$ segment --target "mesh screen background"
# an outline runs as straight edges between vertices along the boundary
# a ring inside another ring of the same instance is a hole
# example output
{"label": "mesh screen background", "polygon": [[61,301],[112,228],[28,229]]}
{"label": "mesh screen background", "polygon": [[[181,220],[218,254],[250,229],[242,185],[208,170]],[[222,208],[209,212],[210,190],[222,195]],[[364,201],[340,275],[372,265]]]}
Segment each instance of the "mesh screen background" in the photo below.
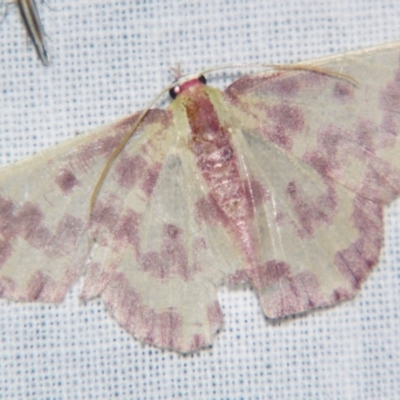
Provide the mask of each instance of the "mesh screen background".
{"label": "mesh screen background", "polygon": [[[0,300],[0,399],[7,399],[293,399],[397,399],[400,392],[400,347],[398,336],[400,329],[400,202],[396,201],[386,212],[385,245],[379,265],[356,298],[333,308],[273,323],[263,317],[255,295],[251,290],[220,290],[219,298],[226,323],[212,348],[185,356],[143,345],[131,337],[106,313],[100,299],[79,305],[80,282],[72,288],[62,305],[18,304]],[[278,2],[261,0],[200,1],[184,0],[110,1],[49,0],[47,4],[38,4],[51,58],[50,66],[43,68],[26,36],[16,5],[8,5],[7,14],[0,27],[0,161],[6,164],[143,107],[151,97],[173,79],[169,68],[180,62],[186,74],[209,66],[228,63],[261,61],[279,63],[298,61],[400,39],[400,2],[387,0],[319,1],[295,0]],[[224,88],[231,78],[222,75],[210,83]]]}

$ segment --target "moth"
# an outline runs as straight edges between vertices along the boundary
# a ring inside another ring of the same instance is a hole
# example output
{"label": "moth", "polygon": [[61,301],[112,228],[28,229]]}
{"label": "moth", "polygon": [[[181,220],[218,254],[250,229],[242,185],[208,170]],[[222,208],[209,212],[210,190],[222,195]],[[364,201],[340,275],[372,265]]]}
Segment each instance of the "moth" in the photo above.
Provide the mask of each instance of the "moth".
{"label": "moth", "polygon": [[378,261],[384,237],[383,208],[400,194],[400,42],[315,60],[288,68],[267,70],[238,79],[223,92],[206,85],[203,76],[183,77],[170,89],[174,99],[167,109],[153,109],[124,118],[0,170],[0,293],[2,297],[17,301],[61,302],[71,286],[84,274],[84,283],[81,299],[85,301],[100,296],[111,314],[129,333],[143,342],[185,353],[210,345],[224,322],[216,294],[221,285],[233,286],[248,283],[257,292],[262,309],[268,318],[277,318],[331,305],[354,296]]}

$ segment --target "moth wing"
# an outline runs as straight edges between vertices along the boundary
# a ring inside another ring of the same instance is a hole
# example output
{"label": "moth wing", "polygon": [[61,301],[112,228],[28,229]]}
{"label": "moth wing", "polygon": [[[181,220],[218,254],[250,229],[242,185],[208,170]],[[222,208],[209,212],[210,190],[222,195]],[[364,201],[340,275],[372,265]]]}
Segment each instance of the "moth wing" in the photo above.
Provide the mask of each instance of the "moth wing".
{"label": "moth wing", "polygon": [[194,157],[187,144],[189,126],[185,118],[179,119],[179,113],[174,113],[174,124],[152,134],[138,147],[133,140],[129,142],[112,167],[99,194],[94,210],[90,232],[96,243],[91,254],[91,259],[85,281],[82,298],[87,299],[100,295],[110,312],[121,325],[136,338],[159,347],[188,352],[210,344],[216,332],[222,325],[222,315],[217,299],[217,288],[223,281],[224,276],[238,268],[238,256],[224,229],[216,225],[210,227],[204,223],[205,213],[212,219],[213,208],[205,205],[208,191],[198,170]]}
{"label": "moth wing", "polygon": [[[338,301],[352,296],[377,262],[383,239],[383,231],[382,204],[371,201],[356,194],[333,180],[323,179],[314,169],[294,157],[290,157],[278,147],[260,138],[245,134],[234,141],[241,152],[241,165],[248,179],[253,208],[252,228],[254,235],[258,264],[245,274],[258,292],[263,310],[268,317],[280,317],[305,311],[311,308],[331,305]],[[241,272],[237,272],[228,278],[232,283],[242,280]],[[261,166],[258,160],[263,160]]]}
{"label": "moth wing", "polygon": [[[132,116],[102,127],[88,134],[74,138],[62,144],[15,164],[4,167],[0,172],[0,296],[13,300],[57,302],[62,301],[68,289],[85,270],[85,266],[90,250],[90,242],[87,235],[89,224],[89,202],[95,184],[109,155],[123,135],[134,123],[136,116]],[[154,119],[149,125],[156,127],[161,125]]]}
{"label": "moth wing", "polygon": [[387,203],[399,196],[400,178],[399,172],[400,164],[400,59],[400,42],[299,64],[321,72],[303,71],[278,71],[274,73],[243,77],[232,84],[225,92],[225,98],[241,112],[240,119],[243,123],[254,129],[254,133],[270,141],[311,166],[324,178],[333,179],[356,193],[374,201]]}
{"label": "moth wing", "polygon": [[[258,267],[247,273],[259,294],[262,306],[267,316],[278,317],[332,304],[353,295],[377,262],[383,240],[383,205],[398,197],[400,190],[400,95],[400,44],[396,44],[317,61],[312,64],[321,69],[331,71],[333,76],[307,71],[280,71],[274,74],[239,79],[225,91],[225,98],[233,108],[229,112],[231,125],[237,127],[233,137],[240,154],[242,172],[250,188],[254,210],[253,224],[257,239]],[[357,86],[339,76],[334,76],[335,71],[349,76],[357,81]],[[230,277],[231,281],[240,280],[240,273]]]}

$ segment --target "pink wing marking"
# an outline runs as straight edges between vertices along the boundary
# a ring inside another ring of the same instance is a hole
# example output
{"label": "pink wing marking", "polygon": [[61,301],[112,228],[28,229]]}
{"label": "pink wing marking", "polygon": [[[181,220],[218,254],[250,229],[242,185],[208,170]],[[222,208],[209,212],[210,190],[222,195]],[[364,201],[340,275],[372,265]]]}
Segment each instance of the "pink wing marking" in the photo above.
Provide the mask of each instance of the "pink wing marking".
{"label": "pink wing marking", "polygon": [[[269,232],[270,246],[274,251],[270,255],[260,243],[257,252],[266,260],[244,273],[238,272],[227,279],[233,283],[250,279],[258,291],[266,316],[277,317],[331,304],[352,296],[377,263],[383,240],[383,205],[398,197],[400,192],[400,108],[399,104],[400,70],[398,45],[390,48],[363,53],[361,58],[343,56],[340,60],[329,59],[321,61],[318,66],[331,71],[340,66],[340,71],[356,79],[360,84],[356,87],[343,80],[308,72],[277,72],[269,76],[245,77],[232,84],[224,93],[226,100],[231,104],[245,139],[236,146],[248,146],[248,151],[242,151],[244,168],[250,178],[259,181],[273,200],[264,201],[262,208],[254,204],[256,217],[255,226],[259,231]],[[275,169],[269,168],[271,148],[289,160],[295,168],[291,168],[280,161],[274,159]],[[327,190],[318,189],[318,181],[329,186]],[[295,177],[294,170],[303,171],[304,177]],[[255,159],[263,160],[264,168],[258,167]],[[305,184],[305,175],[316,186]],[[262,153],[257,149],[264,146],[266,150]],[[273,178],[279,174],[279,181]],[[311,167],[317,175],[310,172]]]}
{"label": "pink wing marking", "polygon": [[[88,203],[93,186],[108,156],[121,137],[134,122],[136,115],[99,129],[91,134],[75,138],[28,160],[4,168],[0,175],[0,295],[13,300],[61,302],[70,287],[85,270],[85,264],[90,251],[90,244],[87,236],[89,207]],[[160,126],[160,119],[164,114],[155,111],[145,118],[148,125]]]}
{"label": "pink wing marking", "polygon": [[[376,201],[388,202],[399,196],[400,176],[400,165],[398,154],[400,147],[398,137],[400,130],[400,118],[398,103],[400,83],[400,66],[397,48],[369,53],[365,58],[371,58],[362,71],[360,64],[344,57],[338,61],[341,71],[360,81],[358,87],[354,87],[351,83],[309,72],[296,73],[280,72],[273,76],[247,77],[240,79],[231,85],[225,92],[227,100],[244,111],[253,115],[259,124],[257,130],[260,134],[309,164],[322,175],[336,180],[350,189]],[[271,117],[271,110],[290,108],[294,111],[284,113],[278,112],[276,117]],[[335,68],[336,64],[327,62],[323,67],[329,70]],[[363,74],[374,79],[363,79]],[[343,102],[343,95],[347,100]]]}
{"label": "pink wing marking", "polygon": [[80,183],[76,177],[73,172],[67,169],[63,169],[60,173],[56,178],[55,180],[57,184],[63,192],[65,194],[69,194],[75,187],[80,185]]}

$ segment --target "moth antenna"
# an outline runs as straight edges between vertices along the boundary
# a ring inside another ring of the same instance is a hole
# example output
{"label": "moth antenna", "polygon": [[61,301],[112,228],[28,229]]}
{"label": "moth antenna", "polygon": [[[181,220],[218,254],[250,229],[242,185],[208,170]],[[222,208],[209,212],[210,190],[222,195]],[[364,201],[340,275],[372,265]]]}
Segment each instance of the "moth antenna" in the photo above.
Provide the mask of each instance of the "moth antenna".
{"label": "moth antenna", "polygon": [[330,76],[345,80],[356,86],[358,85],[358,81],[349,75],[334,71],[327,70],[320,68],[316,66],[301,64],[292,64],[286,65],[274,64],[252,63],[248,64],[244,63],[243,64],[239,64],[223,65],[210,68],[204,70],[199,74],[204,74],[225,69],[250,68],[259,68],[275,70],[302,71],[314,72],[318,74]]}
{"label": "moth antenna", "polygon": [[348,74],[344,74],[336,71],[331,71],[320,68],[316,66],[309,66],[301,64],[293,64],[291,65],[274,65],[274,69],[278,70],[301,71],[307,71],[312,72],[323,75],[334,77],[345,80],[358,87],[358,81]]}
{"label": "moth antenna", "polygon": [[92,193],[90,201],[90,214],[92,214],[93,208],[98,195],[100,189],[113,163],[117,157],[123,149],[129,140],[133,135],[144,118],[154,104],[167,92],[177,84],[175,83],[169,85],[163,89],[152,99],[141,113],[132,127],[124,136],[113,150],[108,159],[97,181]]}
{"label": "moth antenna", "polygon": [[[166,87],[157,95],[151,100],[139,116],[131,129],[125,135],[114,149],[108,159],[98,179],[91,196],[90,205],[90,214],[91,214],[100,189],[113,163],[135,132],[141,122],[153,105],[169,90],[176,86],[177,82],[174,82]],[[299,64],[287,65],[263,64],[235,64],[233,65],[218,66],[201,71],[198,75],[202,75],[214,71],[225,69],[252,67],[268,68],[276,70],[308,71],[335,77],[346,80],[357,86],[357,81],[350,76],[336,72],[325,70],[321,68]],[[179,62],[176,67],[172,67],[171,69],[176,75],[179,82],[182,78],[181,69]]]}

